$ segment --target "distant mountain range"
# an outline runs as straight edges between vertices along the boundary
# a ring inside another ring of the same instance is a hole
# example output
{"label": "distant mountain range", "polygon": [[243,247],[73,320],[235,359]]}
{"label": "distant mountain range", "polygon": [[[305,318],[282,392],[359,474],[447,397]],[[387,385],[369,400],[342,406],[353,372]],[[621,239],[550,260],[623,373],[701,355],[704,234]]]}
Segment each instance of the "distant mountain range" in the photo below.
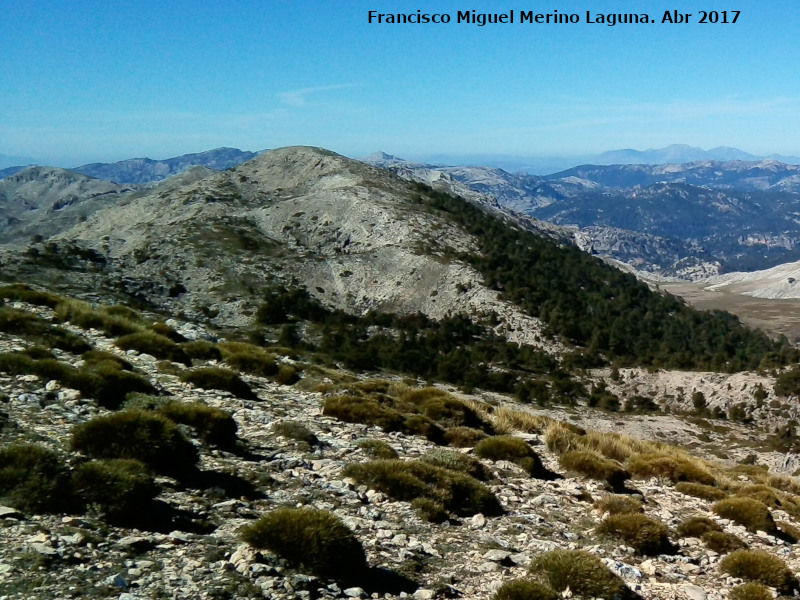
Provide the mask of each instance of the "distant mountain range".
{"label": "distant mountain range", "polygon": [[500,206],[572,230],[574,242],[584,250],[629,264],[640,270],[663,276],[696,279],[729,271],[762,269],[800,258],[800,166],[783,164],[774,160],[742,161],[699,161],[681,164],[645,165],[584,165],[543,177],[510,172],[488,167],[445,167],[408,162],[391,155],[375,154],[364,159],[389,169],[404,177],[429,183],[438,176],[451,178],[474,191],[496,199]]}

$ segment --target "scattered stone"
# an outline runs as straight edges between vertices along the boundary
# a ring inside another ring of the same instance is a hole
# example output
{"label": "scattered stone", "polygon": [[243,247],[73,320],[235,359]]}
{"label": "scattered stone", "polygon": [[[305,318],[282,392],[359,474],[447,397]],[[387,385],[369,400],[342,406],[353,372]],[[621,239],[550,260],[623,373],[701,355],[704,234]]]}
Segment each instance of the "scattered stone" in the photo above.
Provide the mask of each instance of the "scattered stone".
{"label": "scattered stone", "polygon": [[707,593],[701,587],[691,584],[685,584],[682,586],[682,590],[689,600],[707,600]]}
{"label": "scattered stone", "polygon": [[25,517],[21,512],[14,508],[5,506],[0,506],[0,519],[22,519]]}

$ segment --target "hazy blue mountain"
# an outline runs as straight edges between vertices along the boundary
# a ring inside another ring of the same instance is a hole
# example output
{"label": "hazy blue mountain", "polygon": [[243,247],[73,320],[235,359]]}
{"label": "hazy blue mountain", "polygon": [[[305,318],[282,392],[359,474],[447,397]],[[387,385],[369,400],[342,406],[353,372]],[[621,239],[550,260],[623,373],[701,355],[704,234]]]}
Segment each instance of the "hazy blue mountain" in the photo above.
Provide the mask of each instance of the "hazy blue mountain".
{"label": "hazy blue mountain", "polygon": [[16,156],[12,156],[0,154],[0,169],[4,169],[8,167],[21,166],[28,166],[33,164],[37,161],[33,158],[29,157]]}
{"label": "hazy blue mountain", "polygon": [[129,183],[144,184],[163,180],[185,171],[193,166],[201,166],[217,170],[224,170],[241,164],[257,156],[259,152],[242,151],[234,148],[220,148],[199,153],[188,154],[163,160],[155,160],[147,158],[139,158],[129,159],[113,163],[94,163],[81,166],[73,170],[96,178],[119,183]]}

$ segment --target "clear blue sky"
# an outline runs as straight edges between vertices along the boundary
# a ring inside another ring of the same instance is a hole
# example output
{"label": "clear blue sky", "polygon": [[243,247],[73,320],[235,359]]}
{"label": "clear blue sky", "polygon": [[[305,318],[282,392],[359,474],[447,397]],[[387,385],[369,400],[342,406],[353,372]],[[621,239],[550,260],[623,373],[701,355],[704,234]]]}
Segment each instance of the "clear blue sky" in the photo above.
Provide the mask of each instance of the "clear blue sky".
{"label": "clear blue sky", "polygon": [[[0,0],[0,154],[32,156],[42,163],[67,166],[141,156],[164,158],[226,145],[251,150],[298,144],[318,145],[355,157],[379,149],[409,158],[437,154],[576,155],[620,148],[647,149],[679,142],[707,148],[726,144],[756,154],[800,154],[800,3],[706,0],[601,2],[433,1],[230,0],[217,2],[129,0]],[[526,10],[580,14],[581,24],[474,25],[454,23],[459,9],[493,13]],[[368,25],[367,12],[417,12],[449,13],[454,21],[447,25]],[[646,12],[659,22],[650,25],[585,24],[587,9],[594,14]],[[701,9],[741,9],[737,24],[698,24]],[[692,13],[691,24],[660,24],[664,10]]]}

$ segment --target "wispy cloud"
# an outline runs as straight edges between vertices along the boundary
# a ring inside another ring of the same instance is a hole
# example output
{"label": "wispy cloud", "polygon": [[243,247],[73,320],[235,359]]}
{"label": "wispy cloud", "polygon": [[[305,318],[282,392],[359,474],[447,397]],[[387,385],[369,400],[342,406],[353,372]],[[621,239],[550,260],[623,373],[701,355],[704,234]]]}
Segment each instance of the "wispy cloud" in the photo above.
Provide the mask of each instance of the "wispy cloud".
{"label": "wispy cloud", "polygon": [[325,92],[350,88],[355,87],[355,84],[338,84],[334,85],[310,87],[278,93],[276,96],[280,102],[291,107],[301,107],[308,105],[308,96]]}

